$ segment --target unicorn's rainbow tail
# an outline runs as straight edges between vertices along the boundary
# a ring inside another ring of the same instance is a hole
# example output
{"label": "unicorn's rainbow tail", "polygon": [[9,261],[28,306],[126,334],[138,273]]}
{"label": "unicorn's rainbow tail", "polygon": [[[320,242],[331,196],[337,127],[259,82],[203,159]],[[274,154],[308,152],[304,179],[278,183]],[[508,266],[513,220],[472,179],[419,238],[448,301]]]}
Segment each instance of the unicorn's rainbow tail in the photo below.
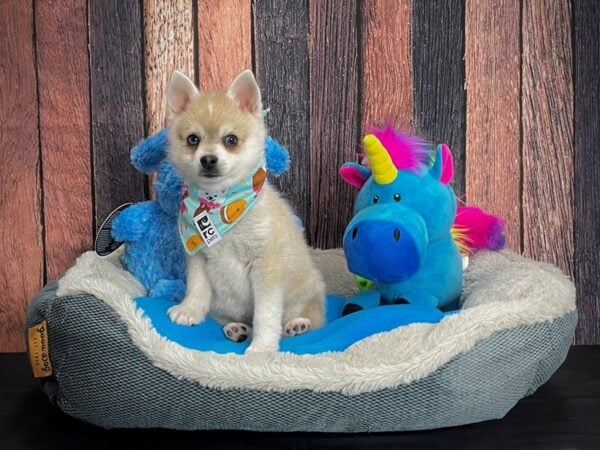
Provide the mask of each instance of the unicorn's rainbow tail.
{"label": "unicorn's rainbow tail", "polygon": [[505,245],[505,240],[504,231],[505,223],[502,218],[487,213],[479,208],[470,206],[458,206],[455,220],[451,230],[452,235],[461,253],[467,255],[471,255],[478,250],[501,250]]}

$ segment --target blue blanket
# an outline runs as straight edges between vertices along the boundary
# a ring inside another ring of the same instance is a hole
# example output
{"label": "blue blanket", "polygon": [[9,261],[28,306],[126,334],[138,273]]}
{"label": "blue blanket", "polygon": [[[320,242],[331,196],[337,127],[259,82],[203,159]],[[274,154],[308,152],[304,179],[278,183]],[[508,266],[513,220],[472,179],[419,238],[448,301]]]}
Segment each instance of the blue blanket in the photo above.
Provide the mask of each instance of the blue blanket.
{"label": "blue blanket", "polygon": [[[316,354],[324,352],[336,352],[343,351],[356,342],[377,333],[390,331],[398,327],[414,323],[437,323],[447,314],[433,307],[406,304],[375,307],[356,312],[342,317],[342,309],[349,299],[328,295],[326,303],[326,325],[319,329],[298,336],[281,339],[280,350],[297,354]],[[184,326],[173,323],[167,315],[167,310],[176,303],[163,297],[140,297],[136,299],[137,307],[142,309],[159,334],[185,347],[202,351],[213,351],[220,354],[231,353],[243,354],[249,342],[236,343],[229,340],[224,336],[221,325],[210,317],[196,326]],[[372,292],[359,294],[361,304],[378,301],[379,294]]]}

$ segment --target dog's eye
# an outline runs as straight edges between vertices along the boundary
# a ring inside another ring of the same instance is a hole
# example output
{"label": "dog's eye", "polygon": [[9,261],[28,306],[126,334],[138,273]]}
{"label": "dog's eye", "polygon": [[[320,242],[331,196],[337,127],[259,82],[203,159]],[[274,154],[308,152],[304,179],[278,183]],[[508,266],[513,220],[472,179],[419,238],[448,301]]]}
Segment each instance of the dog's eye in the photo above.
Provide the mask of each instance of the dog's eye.
{"label": "dog's eye", "polygon": [[238,143],[238,137],[234,135],[228,135],[223,139],[224,145],[231,148],[236,146]]}
{"label": "dog's eye", "polygon": [[401,199],[401,197],[399,193],[395,193],[393,197],[394,201],[399,202]]}
{"label": "dog's eye", "polygon": [[374,204],[378,203],[379,199],[378,196],[374,196],[373,198],[373,202]]}
{"label": "dog's eye", "polygon": [[200,141],[200,139],[197,135],[193,134],[192,134],[188,136],[186,140],[188,145],[193,146],[195,146],[194,147],[198,145]]}

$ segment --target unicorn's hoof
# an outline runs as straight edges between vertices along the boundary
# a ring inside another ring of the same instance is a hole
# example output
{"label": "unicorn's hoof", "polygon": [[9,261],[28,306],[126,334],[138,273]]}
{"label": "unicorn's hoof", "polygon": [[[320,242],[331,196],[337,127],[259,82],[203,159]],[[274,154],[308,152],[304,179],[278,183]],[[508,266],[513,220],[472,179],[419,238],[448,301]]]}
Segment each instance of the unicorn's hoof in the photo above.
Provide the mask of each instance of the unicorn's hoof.
{"label": "unicorn's hoof", "polygon": [[342,316],[345,316],[365,309],[361,306],[353,303],[349,303],[344,306],[342,313]]}

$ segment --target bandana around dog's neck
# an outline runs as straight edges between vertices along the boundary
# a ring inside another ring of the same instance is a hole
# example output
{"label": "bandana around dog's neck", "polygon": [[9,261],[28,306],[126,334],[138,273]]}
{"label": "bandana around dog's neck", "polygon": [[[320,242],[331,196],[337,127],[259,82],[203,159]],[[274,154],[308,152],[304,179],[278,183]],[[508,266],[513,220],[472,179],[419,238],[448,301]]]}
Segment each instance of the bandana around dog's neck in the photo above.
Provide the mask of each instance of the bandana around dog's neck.
{"label": "bandana around dog's neck", "polygon": [[223,236],[235,226],[239,221],[252,207],[266,180],[266,165],[264,157],[260,164],[252,170],[241,180],[223,191],[214,193],[205,191],[197,186],[184,184],[182,191],[178,224],[181,241],[187,253],[192,256],[205,247],[211,247],[219,242]]}

